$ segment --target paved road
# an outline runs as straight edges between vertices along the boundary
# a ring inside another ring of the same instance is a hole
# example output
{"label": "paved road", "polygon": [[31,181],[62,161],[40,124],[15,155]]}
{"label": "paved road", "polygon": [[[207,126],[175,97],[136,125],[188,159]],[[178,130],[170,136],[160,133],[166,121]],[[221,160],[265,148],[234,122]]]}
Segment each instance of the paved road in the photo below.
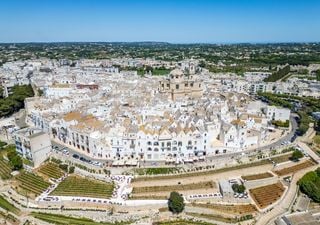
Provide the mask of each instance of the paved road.
{"label": "paved road", "polygon": [[314,152],[308,145],[302,142],[298,142],[297,145],[302,149],[314,160],[319,163],[320,163],[320,159],[319,155]]}

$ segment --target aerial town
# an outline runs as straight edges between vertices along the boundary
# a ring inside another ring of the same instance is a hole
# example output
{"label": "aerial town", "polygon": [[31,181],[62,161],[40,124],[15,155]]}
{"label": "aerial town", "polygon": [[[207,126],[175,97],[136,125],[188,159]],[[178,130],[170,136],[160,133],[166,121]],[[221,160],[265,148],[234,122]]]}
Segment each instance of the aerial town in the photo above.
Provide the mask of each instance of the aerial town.
{"label": "aerial town", "polygon": [[0,225],[320,225],[320,0],[213,0],[89,0],[9,0],[0,3]]}
{"label": "aerial town", "polygon": [[[7,224],[59,224],[60,220],[69,221],[61,224],[276,224],[298,224],[303,221],[307,224],[319,224],[319,189],[308,189],[303,182],[313,176],[314,182],[319,182],[319,170],[317,165],[320,161],[319,146],[320,83],[319,78],[320,64],[296,65],[286,64],[267,67],[252,67],[241,74],[222,71],[211,71],[208,60],[195,57],[189,59],[164,61],[153,58],[137,58],[117,57],[109,59],[57,59],[31,57],[30,59],[5,60],[0,68],[1,90],[0,108],[1,112],[1,169],[1,209],[2,221]],[[2,45],[3,51],[17,51],[18,46]]]}

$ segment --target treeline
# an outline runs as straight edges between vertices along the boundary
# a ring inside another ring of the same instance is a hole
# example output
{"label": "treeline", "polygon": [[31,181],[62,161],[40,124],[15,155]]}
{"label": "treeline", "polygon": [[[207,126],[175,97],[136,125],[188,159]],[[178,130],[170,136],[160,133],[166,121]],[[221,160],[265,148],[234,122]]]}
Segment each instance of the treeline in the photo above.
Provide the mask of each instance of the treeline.
{"label": "treeline", "polygon": [[318,169],[316,171],[312,171],[307,173],[298,181],[298,185],[299,185],[301,191],[307,195],[314,201],[319,203],[320,201],[320,168],[316,168]]}
{"label": "treeline", "polygon": [[18,111],[22,108],[24,108],[24,102],[25,98],[34,96],[34,93],[32,88],[31,85],[17,85],[12,88],[12,94],[10,95],[6,98],[0,98],[0,117],[7,116],[8,116]]}
{"label": "treeline", "polygon": [[274,82],[278,80],[283,78],[285,76],[290,72],[290,65],[287,65],[277,71],[271,74],[271,75],[264,79],[265,82]]}

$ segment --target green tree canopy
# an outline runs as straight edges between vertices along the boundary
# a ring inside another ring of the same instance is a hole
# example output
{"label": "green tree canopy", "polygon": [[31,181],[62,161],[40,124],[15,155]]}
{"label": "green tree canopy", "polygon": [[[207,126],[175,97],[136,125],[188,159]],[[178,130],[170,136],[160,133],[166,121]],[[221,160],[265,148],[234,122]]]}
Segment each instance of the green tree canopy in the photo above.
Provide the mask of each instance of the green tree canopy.
{"label": "green tree canopy", "polygon": [[298,181],[298,185],[299,185],[301,191],[310,197],[313,201],[318,202],[320,202],[320,170],[319,167],[316,171],[312,171],[307,173]]}
{"label": "green tree canopy", "polygon": [[235,192],[240,193],[244,193],[245,189],[246,189],[244,185],[240,184],[242,185],[237,184],[233,184],[232,187],[232,188],[234,191]]}
{"label": "green tree canopy", "polygon": [[168,207],[170,211],[177,214],[183,211],[185,206],[184,200],[182,196],[177,192],[171,192],[170,195],[168,202]]}
{"label": "green tree canopy", "polygon": [[303,157],[303,153],[301,151],[297,150],[296,150],[291,154],[293,155],[289,158],[293,161],[296,161]]}

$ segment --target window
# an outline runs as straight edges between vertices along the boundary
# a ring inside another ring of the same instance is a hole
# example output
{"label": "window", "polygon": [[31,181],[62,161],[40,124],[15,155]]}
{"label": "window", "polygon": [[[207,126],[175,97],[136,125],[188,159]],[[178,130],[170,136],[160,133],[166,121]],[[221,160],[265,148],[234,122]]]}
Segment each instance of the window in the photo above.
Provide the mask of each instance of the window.
{"label": "window", "polygon": [[176,85],[176,89],[179,89],[179,85],[177,83]]}

